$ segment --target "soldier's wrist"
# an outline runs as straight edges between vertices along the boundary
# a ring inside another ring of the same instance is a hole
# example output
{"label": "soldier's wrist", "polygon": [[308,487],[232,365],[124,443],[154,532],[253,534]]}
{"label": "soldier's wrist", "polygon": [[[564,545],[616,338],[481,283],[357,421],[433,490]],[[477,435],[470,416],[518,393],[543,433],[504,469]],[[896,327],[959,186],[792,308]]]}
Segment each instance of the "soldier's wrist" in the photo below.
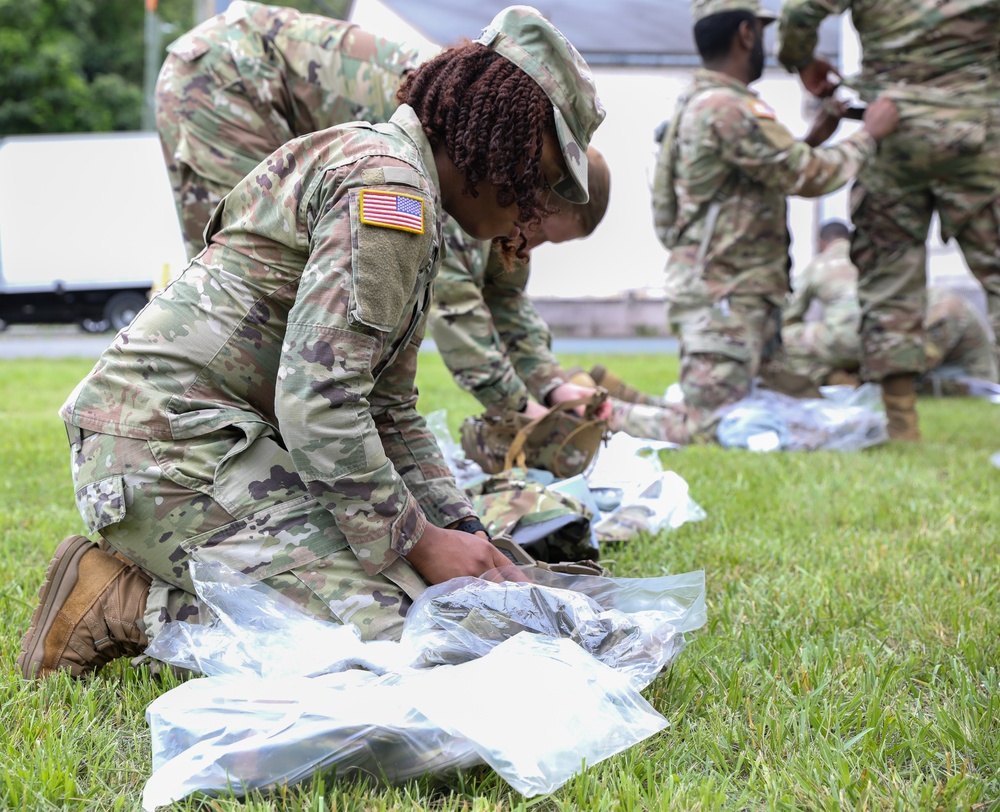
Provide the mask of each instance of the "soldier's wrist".
{"label": "soldier's wrist", "polygon": [[492,538],[486,527],[478,517],[468,517],[458,522],[452,529],[471,534],[482,531],[488,539]]}

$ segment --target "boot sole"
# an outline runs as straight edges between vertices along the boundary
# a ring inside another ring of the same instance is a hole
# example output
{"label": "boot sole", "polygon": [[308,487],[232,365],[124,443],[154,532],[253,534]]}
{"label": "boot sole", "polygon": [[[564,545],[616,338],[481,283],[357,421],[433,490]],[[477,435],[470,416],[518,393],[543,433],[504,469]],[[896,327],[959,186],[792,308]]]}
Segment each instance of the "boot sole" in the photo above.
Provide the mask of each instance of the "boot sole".
{"label": "boot sole", "polygon": [[29,628],[23,639],[17,663],[24,678],[29,680],[45,676],[38,673],[44,658],[44,642],[61,608],[76,585],[77,579],[75,574],[70,583],[67,575],[72,572],[79,573],[79,563],[85,553],[97,546],[90,538],[75,534],[63,540],[57,549],[49,566],[39,594],[39,602],[33,613]]}

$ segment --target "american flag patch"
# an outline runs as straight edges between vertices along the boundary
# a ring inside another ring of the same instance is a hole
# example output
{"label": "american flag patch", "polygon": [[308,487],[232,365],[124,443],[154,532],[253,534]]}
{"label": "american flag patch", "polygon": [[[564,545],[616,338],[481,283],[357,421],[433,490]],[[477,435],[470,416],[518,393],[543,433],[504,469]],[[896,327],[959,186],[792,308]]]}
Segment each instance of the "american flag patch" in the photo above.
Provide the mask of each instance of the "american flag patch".
{"label": "american flag patch", "polygon": [[362,224],[403,230],[419,234],[424,234],[423,213],[423,200],[418,197],[372,190],[362,190],[360,216]]}

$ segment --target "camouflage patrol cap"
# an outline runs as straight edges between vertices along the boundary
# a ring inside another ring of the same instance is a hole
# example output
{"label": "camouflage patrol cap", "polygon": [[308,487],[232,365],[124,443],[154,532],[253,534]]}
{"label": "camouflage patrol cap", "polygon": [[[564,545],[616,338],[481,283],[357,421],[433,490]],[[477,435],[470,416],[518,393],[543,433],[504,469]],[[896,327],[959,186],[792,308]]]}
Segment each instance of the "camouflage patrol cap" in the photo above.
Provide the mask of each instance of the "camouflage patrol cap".
{"label": "camouflage patrol cap", "polygon": [[605,116],[605,110],[597,95],[596,86],[588,66],[574,46],[546,19],[535,9],[528,6],[511,6],[501,11],[475,41],[495,51],[516,65],[538,83],[552,102],[558,138],[570,175],[552,188],[561,197],[575,203],[585,203],[589,200],[587,151],[592,135]]}
{"label": "camouflage patrol cap", "polygon": [[770,23],[777,19],[777,15],[763,8],[759,0],[692,0],[691,7],[692,22],[696,23],[700,20],[713,15],[731,11],[745,11],[749,12],[766,23]]}

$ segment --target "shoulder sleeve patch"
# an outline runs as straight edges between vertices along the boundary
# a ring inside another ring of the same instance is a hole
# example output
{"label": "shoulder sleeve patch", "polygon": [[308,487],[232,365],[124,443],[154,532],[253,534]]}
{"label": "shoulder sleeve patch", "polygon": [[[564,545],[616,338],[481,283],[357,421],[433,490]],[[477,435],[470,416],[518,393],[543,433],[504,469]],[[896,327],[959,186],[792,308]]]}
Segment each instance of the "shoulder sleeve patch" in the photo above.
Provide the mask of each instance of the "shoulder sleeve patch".
{"label": "shoulder sleeve patch", "polygon": [[405,231],[417,234],[424,234],[424,212],[423,199],[418,196],[370,189],[363,189],[360,194],[360,219],[362,224]]}
{"label": "shoulder sleeve patch", "polygon": [[750,102],[750,109],[756,117],[774,120],[777,118],[775,111],[767,104],[761,100],[755,99]]}
{"label": "shoulder sleeve patch", "polygon": [[[402,195],[392,190],[363,189],[352,195],[351,208],[352,230],[352,287],[350,313],[352,319],[383,332],[391,332],[398,327],[416,290],[416,285],[422,269],[427,268],[432,261],[434,228],[424,228],[423,214],[434,206],[429,201],[417,196]],[[378,196],[393,199],[389,206],[394,207],[396,198],[405,198],[418,214],[408,215],[417,219],[420,228],[403,227],[381,221],[391,215],[374,213],[371,205],[374,198],[381,206],[387,203]]]}

